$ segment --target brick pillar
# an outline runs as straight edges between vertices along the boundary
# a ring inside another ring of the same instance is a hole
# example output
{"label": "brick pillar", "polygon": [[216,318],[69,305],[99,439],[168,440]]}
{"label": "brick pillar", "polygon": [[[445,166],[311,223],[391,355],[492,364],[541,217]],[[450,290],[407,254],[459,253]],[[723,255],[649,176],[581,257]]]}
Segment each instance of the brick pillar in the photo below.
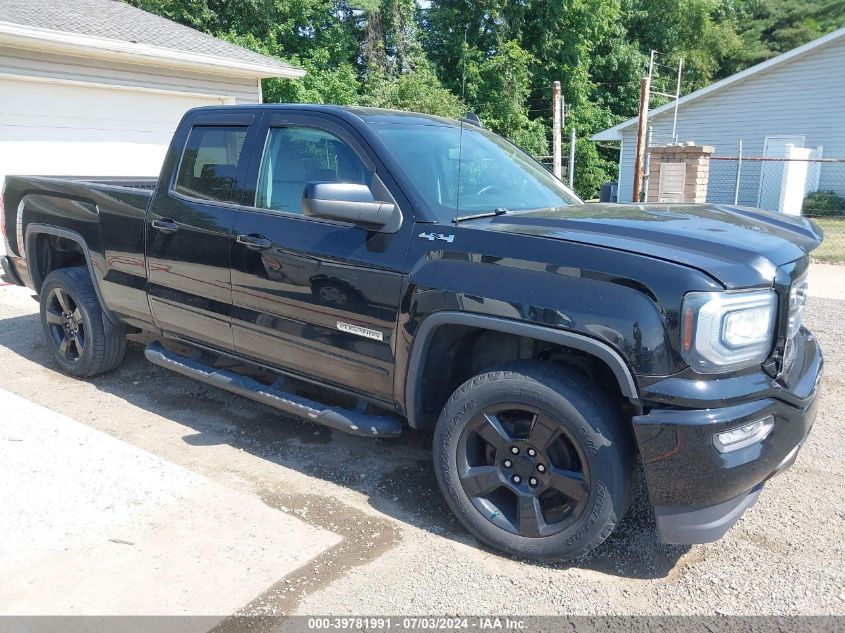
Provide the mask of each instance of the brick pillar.
{"label": "brick pillar", "polygon": [[[646,198],[647,202],[673,202],[702,203],[706,201],[709,172],[710,156],[714,150],[714,146],[705,146],[689,143],[650,147],[650,173]],[[663,164],[683,165],[683,167],[669,167],[662,169]]]}

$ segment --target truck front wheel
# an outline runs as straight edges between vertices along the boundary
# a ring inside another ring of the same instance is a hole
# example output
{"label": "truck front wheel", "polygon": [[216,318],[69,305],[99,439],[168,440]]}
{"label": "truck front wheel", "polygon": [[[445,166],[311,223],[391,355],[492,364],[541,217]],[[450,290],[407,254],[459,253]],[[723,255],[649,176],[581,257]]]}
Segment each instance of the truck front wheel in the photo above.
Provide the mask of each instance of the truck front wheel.
{"label": "truck front wheel", "polygon": [[448,504],[464,526],[481,542],[515,556],[539,560],[556,560],[579,557],[603,543],[620,520],[630,501],[634,457],[630,439],[608,395],[579,372],[545,362],[519,362],[473,377],[456,390],[441,413],[434,434],[435,475]]}
{"label": "truck front wheel", "polygon": [[126,341],[124,332],[105,321],[89,272],[86,267],[58,268],[47,275],[40,292],[40,312],[43,333],[51,355],[56,363],[65,373],[78,377],[88,377],[111,370],[120,363],[125,353]]}

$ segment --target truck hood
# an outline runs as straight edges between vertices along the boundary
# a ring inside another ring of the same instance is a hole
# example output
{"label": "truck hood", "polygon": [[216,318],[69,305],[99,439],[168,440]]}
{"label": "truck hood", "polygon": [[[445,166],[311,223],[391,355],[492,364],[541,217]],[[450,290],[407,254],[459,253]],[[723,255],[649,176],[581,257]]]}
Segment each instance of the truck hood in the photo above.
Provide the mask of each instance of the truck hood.
{"label": "truck hood", "polygon": [[584,204],[499,216],[490,220],[487,230],[516,233],[556,239],[627,251],[687,265],[708,273],[730,289],[771,285],[777,267],[805,256],[821,243],[822,231],[809,219],[756,209],[711,204]]}

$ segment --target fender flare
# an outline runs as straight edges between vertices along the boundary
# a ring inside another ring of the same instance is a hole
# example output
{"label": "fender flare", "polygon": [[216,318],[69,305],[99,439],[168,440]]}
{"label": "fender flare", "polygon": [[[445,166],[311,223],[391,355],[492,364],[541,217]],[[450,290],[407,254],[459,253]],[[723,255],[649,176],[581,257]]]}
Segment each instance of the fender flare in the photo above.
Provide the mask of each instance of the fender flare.
{"label": "fender flare", "polygon": [[91,257],[89,248],[83,236],[75,231],[51,225],[36,223],[32,223],[26,226],[25,239],[25,251],[28,255],[26,259],[27,268],[34,287],[39,293],[44,280],[38,268],[37,256],[35,258],[35,240],[38,235],[51,235],[71,240],[79,245],[83,253],[101,310],[106,319],[114,326],[121,326],[120,322],[106,306],[102,296],[98,278],[95,273],[95,269]]}
{"label": "fender flare", "polygon": [[434,334],[439,327],[446,325],[461,325],[541,340],[571,348],[590,354],[607,365],[615,377],[622,395],[632,400],[638,399],[637,386],[629,367],[619,352],[606,343],[582,334],[535,324],[476,314],[452,311],[442,311],[430,315],[423,319],[416,332],[406,375],[405,393],[406,411],[409,424],[412,428],[423,428],[428,425],[420,419],[421,405],[421,386],[426,354]]}

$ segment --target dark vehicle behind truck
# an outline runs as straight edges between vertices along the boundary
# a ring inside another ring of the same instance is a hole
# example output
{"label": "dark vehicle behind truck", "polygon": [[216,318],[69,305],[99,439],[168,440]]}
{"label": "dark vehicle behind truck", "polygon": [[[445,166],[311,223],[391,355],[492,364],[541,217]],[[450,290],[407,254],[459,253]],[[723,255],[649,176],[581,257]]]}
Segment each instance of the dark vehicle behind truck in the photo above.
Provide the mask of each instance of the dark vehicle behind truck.
{"label": "dark vehicle behind truck", "polygon": [[340,431],[375,437],[396,437],[404,427],[433,431],[435,475],[451,508],[473,536],[509,554],[539,559],[576,558],[600,544],[625,514],[640,464],[664,542],[695,543],[718,540],[756,499],[766,480],[791,465],[813,422],[822,363],[818,342],[801,323],[810,253],[822,241],[820,229],[805,219],[725,205],[586,204],[523,152],[473,122],[365,108],[266,106],[200,108],[186,114],[173,139],[158,181],[8,176],[3,194],[4,276],[38,293],[44,337],[59,368],[81,378],[114,369],[123,358],[128,333],[149,332],[159,339],[144,350],[149,361]]}

